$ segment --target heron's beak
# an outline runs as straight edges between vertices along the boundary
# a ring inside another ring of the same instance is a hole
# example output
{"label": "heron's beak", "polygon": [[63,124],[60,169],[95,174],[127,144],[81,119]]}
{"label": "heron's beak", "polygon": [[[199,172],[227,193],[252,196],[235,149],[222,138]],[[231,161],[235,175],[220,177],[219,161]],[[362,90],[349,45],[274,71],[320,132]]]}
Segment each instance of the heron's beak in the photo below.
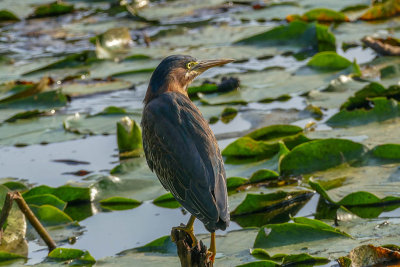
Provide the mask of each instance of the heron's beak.
{"label": "heron's beak", "polygon": [[218,59],[214,60],[209,60],[199,61],[197,65],[191,69],[194,71],[195,71],[200,74],[208,69],[213,67],[220,66],[230,63],[234,61],[233,59]]}

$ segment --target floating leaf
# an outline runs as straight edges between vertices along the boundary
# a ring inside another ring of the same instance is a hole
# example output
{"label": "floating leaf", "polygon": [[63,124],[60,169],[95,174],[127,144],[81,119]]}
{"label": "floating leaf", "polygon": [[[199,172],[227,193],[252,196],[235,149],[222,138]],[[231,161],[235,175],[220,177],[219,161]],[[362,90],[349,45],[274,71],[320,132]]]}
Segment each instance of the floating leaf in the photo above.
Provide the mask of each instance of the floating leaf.
{"label": "floating leaf", "polygon": [[300,46],[307,47],[311,46],[317,51],[336,51],[335,42],[335,37],[328,29],[328,27],[315,23],[308,23],[300,21],[294,21],[286,25],[278,26],[273,29],[263,33],[259,34],[237,41],[236,44],[262,44],[277,45],[282,44],[293,45],[293,40],[296,40],[295,44]]}
{"label": "floating leaf", "polygon": [[382,121],[396,117],[400,116],[400,108],[397,101],[392,99],[388,99],[384,97],[379,97],[375,98],[372,98],[371,101],[374,107],[368,110],[364,109],[357,109],[352,111],[344,110],[346,109],[340,111],[331,117],[326,123],[330,126],[340,127],[341,126],[360,125],[365,124],[376,121]]}
{"label": "floating leaf", "polygon": [[176,253],[176,246],[172,241],[170,236],[169,235],[157,239],[141,247],[135,248],[134,251],[141,252],[147,252],[166,253]]}
{"label": "floating leaf", "polygon": [[83,51],[83,52],[75,54],[69,55],[62,59],[43,67],[36,69],[30,71],[23,74],[24,75],[28,75],[47,70],[49,70],[67,68],[73,68],[80,67],[89,66],[93,63],[103,61],[100,59],[98,59],[93,51]]}
{"label": "floating leaf", "polygon": [[254,183],[256,183],[268,180],[273,180],[279,178],[279,174],[274,171],[266,169],[261,169],[252,174],[253,175],[249,178],[249,182]]}
{"label": "floating leaf", "polygon": [[352,63],[347,59],[339,55],[335,52],[329,51],[324,51],[326,52],[321,52],[313,56],[307,64],[308,66],[316,69],[327,70],[340,70],[348,68]]}
{"label": "floating leaf", "polygon": [[66,202],[87,202],[91,200],[90,193],[90,189],[83,187],[77,187],[66,185],[56,188],[54,188],[44,185],[35,187],[24,193],[23,196],[25,198],[45,194],[51,194]]}
{"label": "floating leaf", "polygon": [[289,136],[294,135],[303,131],[304,130],[300,127],[292,125],[273,125],[265,127],[256,130],[246,135],[246,136],[258,141],[261,140],[268,140]]}
{"label": "floating leaf", "polygon": [[383,145],[379,145],[373,148],[372,150],[372,154],[376,157],[386,159],[400,159],[400,144],[385,144]]}
{"label": "floating leaf", "polygon": [[318,182],[314,182],[313,180],[309,180],[309,185],[321,195],[325,199],[329,202],[335,205],[340,206],[350,207],[357,206],[367,206],[382,205],[387,204],[400,203],[400,197],[387,196],[387,197],[381,199],[371,193],[363,191],[354,192],[349,194],[344,197],[339,201],[334,201],[328,194],[325,190]]}
{"label": "floating leaf", "polygon": [[137,207],[142,204],[142,202],[132,199],[121,197],[109,197],[111,198],[104,199],[99,201],[102,207],[113,210],[123,210],[132,209]]}
{"label": "floating leaf", "polygon": [[321,140],[315,140],[300,145],[296,147],[283,158],[280,163],[280,170],[282,175],[295,175],[311,173],[315,171],[323,170],[356,160],[363,156],[366,152],[366,148],[361,144],[349,140],[341,139],[323,139]]}
{"label": "floating leaf", "polygon": [[359,19],[362,20],[376,20],[389,18],[394,16],[400,13],[400,2],[397,0],[388,0],[383,3],[379,3],[375,5],[369,9],[362,15],[361,15]]}
{"label": "floating leaf", "polygon": [[7,122],[12,122],[16,121],[20,119],[27,119],[39,116],[44,114],[45,113],[38,110],[32,110],[30,111],[26,111],[18,113],[9,118],[4,121]]}
{"label": "floating leaf", "polygon": [[228,123],[234,119],[238,113],[238,110],[234,108],[230,107],[228,107],[224,109],[221,114],[221,121],[226,124],[227,123]]}
{"label": "floating leaf", "polygon": [[181,206],[179,202],[177,201],[176,200],[171,193],[167,193],[153,200],[153,204],[154,204],[161,207],[175,209],[175,208],[179,208]]}
{"label": "floating leaf", "polygon": [[16,15],[11,12],[7,10],[3,9],[4,10],[0,10],[0,21],[18,21],[20,20]]}
{"label": "floating leaf", "polygon": [[276,267],[281,266],[281,265],[273,261],[265,260],[261,261],[259,261],[247,263],[245,264],[239,265],[236,267]]}
{"label": "floating leaf", "polygon": [[237,216],[258,212],[271,210],[277,207],[273,206],[285,206],[297,201],[301,199],[308,198],[311,193],[312,196],[312,193],[308,191],[299,191],[289,192],[279,191],[274,193],[268,194],[247,194],[243,202],[237,206],[235,210],[231,212],[232,215]]}
{"label": "floating leaf", "polygon": [[83,251],[78,249],[68,248],[56,248],[49,253],[47,257],[52,260],[57,261],[72,261],[72,265],[81,265],[88,264],[90,265],[95,263],[96,261],[90,254],[88,251]]}
{"label": "floating leaf", "polygon": [[55,207],[61,210],[64,210],[66,206],[66,202],[65,202],[53,195],[49,194],[43,194],[41,195],[35,195],[28,197],[24,198],[27,203],[31,205],[32,204],[39,206],[47,204]]}
{"label": "floating leaf", "polygon": [[303,265],[313,265],[318,264],[316,265],[322,264],[326,264],[330,262],[331,261],[327,258],[321,257],[314,257],[306,253],[301,253],[303,254],[296,254],[284,256],[282,262],[283,265],[298,265],[296,266]]}
{"label": "floating leaf", "polygon": [[51,226],[67,224],[71,223],[74,221],[67,214],[55,207],[50,205],[44,205],[40,206],[34,205],[30,205],[30,207],[33,212],[40,221],[44,226]]}
{"label": "floating leaf", "polygon": [[228,191],[231,190],[233,190],[246,183],[250,180],[247,179],[242,177],[228,177],[226,183]]}
{"label": "floating leaf", "polygon": [[330,22],[342,22],[349,21],[349,19],[344,13],[324,8],[317,8],[308,11],[301,16],[295,15],[288,15],[286,18],[289,22],[297,19],[305,21],[309,21]]}
{"label": "floating leaf", "polygon": [[372,82],[355,93],[354,97],[350,97],[340,108],[341,110],[345,109],[349,111],[356,109],[363,108],[367,109],[371,108],[371,103],[368,99],[381,96],[385,96],[387,94],[387,90],[381,84],[374,82]]}
{"label": "floating leaf", "polygon": [[13,253],[2,251],[0,251],[0,262],[4,262],[11,261],[19,259],[26,259],[26,257],[24,257],[24,256]]}
{"label": "floating leaf", "polygon": [[9,189],[13,191],[24,191],[28,189],[27,185],[21,182],[14,181],[11,181],[1,184],[7,187]]}
{"label": "floating leaf", "polygon": [[36,7],[34,13],[29,17],[34,18],[40,18],[44,17],[57,16],[73,12],[74,10],[74,6],[72,5],[60,2],[56,2],[44,5],[43,5]]}
{"label": "floating leaf", "polygon": [[[309,219],[305,220],[301,219],[299,222],[278,224],[270,224],[260,229],[255,241],[254,246],[256,248],[267,248],[276,247],[306,242],[310,242],[318,240],[339,237],[349,237],[349,235],[335,228],[328,225],[317,220]],[[265,230],[270,229],[269,235]]]}

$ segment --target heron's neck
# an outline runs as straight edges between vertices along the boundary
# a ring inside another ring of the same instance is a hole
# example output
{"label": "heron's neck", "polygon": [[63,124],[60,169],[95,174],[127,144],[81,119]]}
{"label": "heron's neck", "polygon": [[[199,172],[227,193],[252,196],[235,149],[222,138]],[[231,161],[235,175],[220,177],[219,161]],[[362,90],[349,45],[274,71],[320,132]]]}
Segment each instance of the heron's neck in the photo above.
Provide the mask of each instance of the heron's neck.
{"label": "heron's neck", "polygon": [[[177,80],[172,78],[173,79],[167,79],[162,83],[155,83],[151,81],[148,88],[143,102],[146,105],[152,100],[159,96],[160,95],[167,92],[175,92],[180,93],[188,97],[187,90],[187,88],[188,84],[184,85],[183,85],[178,81]],[[153,87],[153,86],[157,86],[158,87]]]}

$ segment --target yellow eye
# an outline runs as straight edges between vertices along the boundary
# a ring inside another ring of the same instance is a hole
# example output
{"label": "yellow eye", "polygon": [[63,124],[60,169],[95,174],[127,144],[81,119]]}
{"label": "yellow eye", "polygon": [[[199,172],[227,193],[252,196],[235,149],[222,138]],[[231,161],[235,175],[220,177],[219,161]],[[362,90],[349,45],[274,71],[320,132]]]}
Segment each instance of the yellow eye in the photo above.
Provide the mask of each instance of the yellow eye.
{"label": "yellow eye", "polygon": [[187,64],[187,69],[190,69],[194,67],[197,63],[198,62],[190,62],[188,63]]}

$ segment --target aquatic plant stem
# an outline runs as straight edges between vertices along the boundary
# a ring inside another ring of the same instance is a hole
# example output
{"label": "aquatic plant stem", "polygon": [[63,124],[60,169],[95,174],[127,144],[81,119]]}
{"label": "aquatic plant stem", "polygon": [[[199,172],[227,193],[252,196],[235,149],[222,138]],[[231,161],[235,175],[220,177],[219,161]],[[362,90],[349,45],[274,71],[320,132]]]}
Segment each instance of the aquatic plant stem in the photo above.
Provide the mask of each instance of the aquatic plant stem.
{"label": "aquatic plant stem", "polygon": [[29,207],[22,196],[19,192],[9,192],[6,196],[5,202],[3,206],[3,209],[0,216],[0,224],[1,232],[2,234],[3,225],[7,218],[12,207],[12,201],[14,200],[17,204],[22,213],[26,216],[27,219],[47,245],[50,252],[56,248],[56,244],[51,237],[47,231],[34,214]]}

